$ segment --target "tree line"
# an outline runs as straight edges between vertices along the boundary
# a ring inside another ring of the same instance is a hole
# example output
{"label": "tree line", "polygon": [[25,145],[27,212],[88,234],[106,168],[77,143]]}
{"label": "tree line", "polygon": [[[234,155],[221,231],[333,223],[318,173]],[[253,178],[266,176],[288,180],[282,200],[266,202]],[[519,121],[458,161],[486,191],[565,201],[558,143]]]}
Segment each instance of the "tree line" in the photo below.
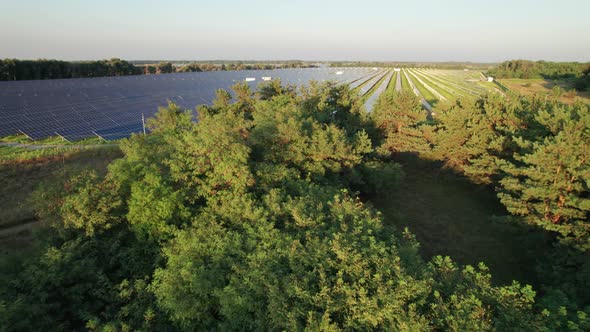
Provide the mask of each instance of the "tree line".
{"label": "tree line", "polygon": [[115,58],[108,60],[77,62],[71,62],[56,60],[36,60],[0,59],[0,81],[25,80],[101,77],[149,74],[158,74],[180,72],[195,72],[225,70],[249,70],[293,68],[309,68],[315,66],[308,63],[291,61],[276,63],[255,63],[233,62],[224,63],[195,62],[176,67],[172,62],[165,61],[140,65],[135,65],[127,61]]}
{"label": "tree line", "polygon": [[501,63],[496,67],[488,71],[488,75],[498,78],[516,78],[529,79],[534,78],[557,79],[571,79],[578,78],[588,73],[590,67],[590,63],[568,62],[531,61],[527,60],[511,60]]}
{"label": "tree line", "polygon": [[423,158],[441,161],[445,167],[453,169],[475,182],[495,188],[501,201],[509,211],[536,225],[559,234],[561,239],[583,251],[590,251],[590,229],[587,224],[590,213],[590,163],[590,135],[590,106],[581,102],[569,106],[552,99],[523,97],[514,95],[504,98],[496,94],[490,94],[474,102],[457,101],[454,105],[438,112],[433,121],[426,121],[426,116],[411,95],[390,93],[379,100],[374,114],[378,127],[384,131],[385,141],[381,148],[393,153],[411,152],[418,153]]}
{"label": "tree line", "polygon": [[124,60],[116,59],[81,62],[71,62],[56,60],[36,60],[0,59],[0,80],[4,81],[17,80],[32,80],[51,79],[74,78],[117,76],[137,75],[142,73],[141,69]]}
{"label": "tree line", "polygon": [[539,261],[538,271],[544,295],[539,303],[559,309],[574,331],[579,327],[575,321],[589,313],[590,294],[587,290],[590,280],[590,155],[590,106],[580,101],[572,105],[564,105],[555,98],[524,97],[512,94],[502,98],[499,94],[491,94],[473,102],[459,100],[448,108],[437,111],[434,119],[428,120],[419,102],[409,93],[399,93],[389,91],[380,98],[374,112],[375,125],[383,135],[382,153],[394,156],[411,153],[427,160],[438,161],[443,168],[450,169],[474,182],[493,189],[511,216],[504,218],[504,222],[513,223],[531,231],[538,229],[545,231],[555,248]]}
{"label": "tree line", "polygon": [[586,313],[568,301],[569,292],[554,292],[550,302],[539,302],[531,286],[518,284],[495,286],[485,265],[460,267],[448,257],[437,256],[427,262],[418,254],[419,244],[408,230],[393,231],[383,226],[382,215],[360,197],[396,189],[403,176],[403,168],[393,159],[397,153],[412,152],[441,160],[479,182],[500,186],[507,206],[523,204],[513,212],[536,224],[560,232],[564,241],[581,250],[587,250],[582,212],[587,206],[587,148],[588,112],[581,108],[518,98],[500,99],[490,95],[472,105],[458,104],[429,123],[418,99],[408,93],[385,92],[372,115],[364,111],[360,98],[346,86],[324,83],[298,89],[273,81],[263,83],[255,94],[244,81],[235,85],[233,95],[220,89],[212,106],[200,106],[196,112],[170,104],[148,121],[149,135],[134,135],[120,144],[124,156],[111,164],[105,177],[86,171],[57,186],[44,187],[35,201],[46,226],[40,235],[41,251],[13,270],[0,273],[0,323],[5,330],[301,330],[546,331],[590,328]]}

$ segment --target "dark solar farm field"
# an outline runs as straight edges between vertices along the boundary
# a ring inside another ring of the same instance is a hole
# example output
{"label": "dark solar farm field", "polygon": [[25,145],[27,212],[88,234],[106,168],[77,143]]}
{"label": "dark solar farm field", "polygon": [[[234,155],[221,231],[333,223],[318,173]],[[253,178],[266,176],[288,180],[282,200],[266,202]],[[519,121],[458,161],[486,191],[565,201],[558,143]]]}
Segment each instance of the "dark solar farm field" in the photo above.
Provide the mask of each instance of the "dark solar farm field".
{"label": "dark solar farm field", "polygon": [[69,141],[75,141],[90,137],[99,137],[105,140],[115,140],[143,130],[142,118],[151,117],[157,110],[158,106],[166,105],[170,101],[183,107],[191,109],[200,104],[210,104],[213,100],[217,89],[228,89],[238,81],[246,81],[253,90],[261,82],[272,79],[280,79],[283,84],[304,85],[312,81],[332,81],[366,89],[371,89],[370,82],[376,83],[387,72],[368,68],[305,68],[293,69],[238,71],[225,71],[95,78],[24,81],[0,82],[0,137],[23,134],[34,140],[55,136],[60,136]]}

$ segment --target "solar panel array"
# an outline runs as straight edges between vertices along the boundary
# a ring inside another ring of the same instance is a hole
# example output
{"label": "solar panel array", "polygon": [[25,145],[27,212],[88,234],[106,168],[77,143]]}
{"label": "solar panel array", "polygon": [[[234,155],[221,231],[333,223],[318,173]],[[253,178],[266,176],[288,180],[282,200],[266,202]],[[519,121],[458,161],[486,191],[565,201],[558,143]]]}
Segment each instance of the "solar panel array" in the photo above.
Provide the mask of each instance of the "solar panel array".
{"label": "solar panel array", "polygon": [[373,77],[362,86],[359,90],[359,95],[363,96],[367,94],[375,85],[378,82],[386,75],[388,71],[384,70],[383,70]]}
{"label": "solar panel array", "polygon": [[375,70],[368,68],[302,68],[292,69],[206,72],[94,78],[0,82],[0,137],[18,134],[24,134],[35,140],[58,135],[70,141],[96,136],[109,140],[126,137],[143,129],[142,117],[149,117],[156,113],[158,106],[164,106],[171,101],[185,108],[191,109],[200,104],[211,104],[215,97],[215,90],[220,89],[229,90],[236,82],[246,81],[254,90],[264,77],[279,78],[283,84],[306,85],[312,80],[320,82],[329,81],[352,85],[364,78],[369,79],[375,75]]}
{"label": "solar panel array", "polygon": [[362,85],[366,82],[378,75],[381,72],[374,69],[371,71],[366,75],[348,84],[352,90]]}
{"label": "solar panel array", "polygon": [[382,82],[369,97],[365,102],[365,109],[369,111],[369,112],[373,110],[372,109],[379,96],[386,90],[389,85],[393,75],[394,71],[391,70],[387,72],[387,75]]}

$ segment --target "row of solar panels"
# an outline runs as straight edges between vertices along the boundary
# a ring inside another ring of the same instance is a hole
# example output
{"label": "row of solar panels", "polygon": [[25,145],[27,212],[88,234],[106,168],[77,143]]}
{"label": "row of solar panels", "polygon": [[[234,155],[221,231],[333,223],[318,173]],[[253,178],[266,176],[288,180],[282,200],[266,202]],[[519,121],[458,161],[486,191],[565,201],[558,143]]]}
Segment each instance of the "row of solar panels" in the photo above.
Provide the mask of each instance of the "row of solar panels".
{"label": "row of solar panels", "polygon": [[214,99],[216,89],[229,89],[237,82],[245,80],[253,90],[263,80],[279,78],[283,84],[304,85],[312,81],[334,81],[345,84],[361,84],[377,74],[373,68],[305,68],[272,70],[203,72],[137,76],[31,81],[0,82],[0,137],[22,133],[33,139],[39,139],[59,135],[68,140],[77,140],[93,136],[98,136],[106,140],[118,139],[143,130],[142,117],[151,117],[157,110],[158,106],[166,105],[169,100],[185,108],[193,108],[200,104],[210,104]]}
{"label": "row of solar panels", "polygon": [[387,88],[391,83],[390,83],[392,79],[394,72],[393,70],[389,71],[388,71],[385,77],[378,87],[375,90],[369,97],[365,102],[365,109],[369,111],[372,111],[373,107],[376,102],[378,98]]}

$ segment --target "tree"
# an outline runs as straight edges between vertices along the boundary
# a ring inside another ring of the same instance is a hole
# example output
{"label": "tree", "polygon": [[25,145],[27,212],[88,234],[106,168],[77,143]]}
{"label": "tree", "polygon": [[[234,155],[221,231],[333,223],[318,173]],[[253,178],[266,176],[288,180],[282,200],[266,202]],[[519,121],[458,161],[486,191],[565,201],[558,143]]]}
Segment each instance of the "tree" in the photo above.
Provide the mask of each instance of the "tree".
{"label": "tree", "polygon": [[527,285],[492,286],[486,267],[459,269],[449,258],[437,258],[426,264],[418,253],[418,244],[408,231],[392,234],[383,224],[381,214],[363,201],[349,184],[355,176],[370,184],[378,169],[389,176],[398,176],[402,171],[394,164],[383,168],[375,158],[372,143],[364,128],[369,128],[357,95],[330,84],[312,85],[299,95],[277,88],[270,99],[256,99],[244,83],[236,87],[236,102],[230,104],[227,92],[220,91],[214,106],[200,108],[197,123],[194,112],[169,104],[148,121],[149,135],[134,135],[120,144],[124,156],[111,164],[104,179],[90,173],[71,180],[48,210],[58,212],[47,239],[47,248],[30,261],[10,286],[1,288],[0,323],[7,323],[19,330],[165,330],[412,330],[542,330],[546,320],[533,310],[534,293]]}
{"label": "tree", "polygon": [[429,128],[426,124],[427,117],[427,113],[423,110],[419,99],[409,92],[385,91],[379,98],[372,114],[376,125],[380,129],[382,137],[382,142],[379,151],[386,154],[405,152],[416,152],[422,154],[428,155],[430,151],[430,141]]}
{"label": "tree", "polygon": [[532,110],[543,107],[537,100],[531,100],[514,96],[509,100],[505,100],[499,95],[490,94],[473,103],[459,102],[448,109],[440,112],[437,121],[434,149],[435,158],[443,161],[445,166],[465,175],[475,182],[483,184],[491,184],[497,182],[499,178],[497,162],[498,158],[511,159],[513,153],[520,149],[512,140],[513,136],[522,135],[532,136],[541,135],[531,115]]}
{"label": "tree", "polygon": [[174,66],[169,62],[160,62],[158,65],[158,69],[159,73],[173,73],[175,70]]}
{"label": "tree", "polygon": [[587,105],[579,104],[572,106],[559,105],[548,111],[539,113],[535,118],[552,134],[537,141],[533,141],[521,138],[516,142],[525,149],[523,153],[516,154],[514,163],[503,159],[500,165],[506,175],[500,182],[501,186],[500,199],[511,213],[525,217],[531,223],[560,234],[564,240],[583,250],[590,250],[590,228],[588,224],[590,213],[590,167],[588,161],[590,157],[590,137],[588,131],[590,127],[590,113]]}

